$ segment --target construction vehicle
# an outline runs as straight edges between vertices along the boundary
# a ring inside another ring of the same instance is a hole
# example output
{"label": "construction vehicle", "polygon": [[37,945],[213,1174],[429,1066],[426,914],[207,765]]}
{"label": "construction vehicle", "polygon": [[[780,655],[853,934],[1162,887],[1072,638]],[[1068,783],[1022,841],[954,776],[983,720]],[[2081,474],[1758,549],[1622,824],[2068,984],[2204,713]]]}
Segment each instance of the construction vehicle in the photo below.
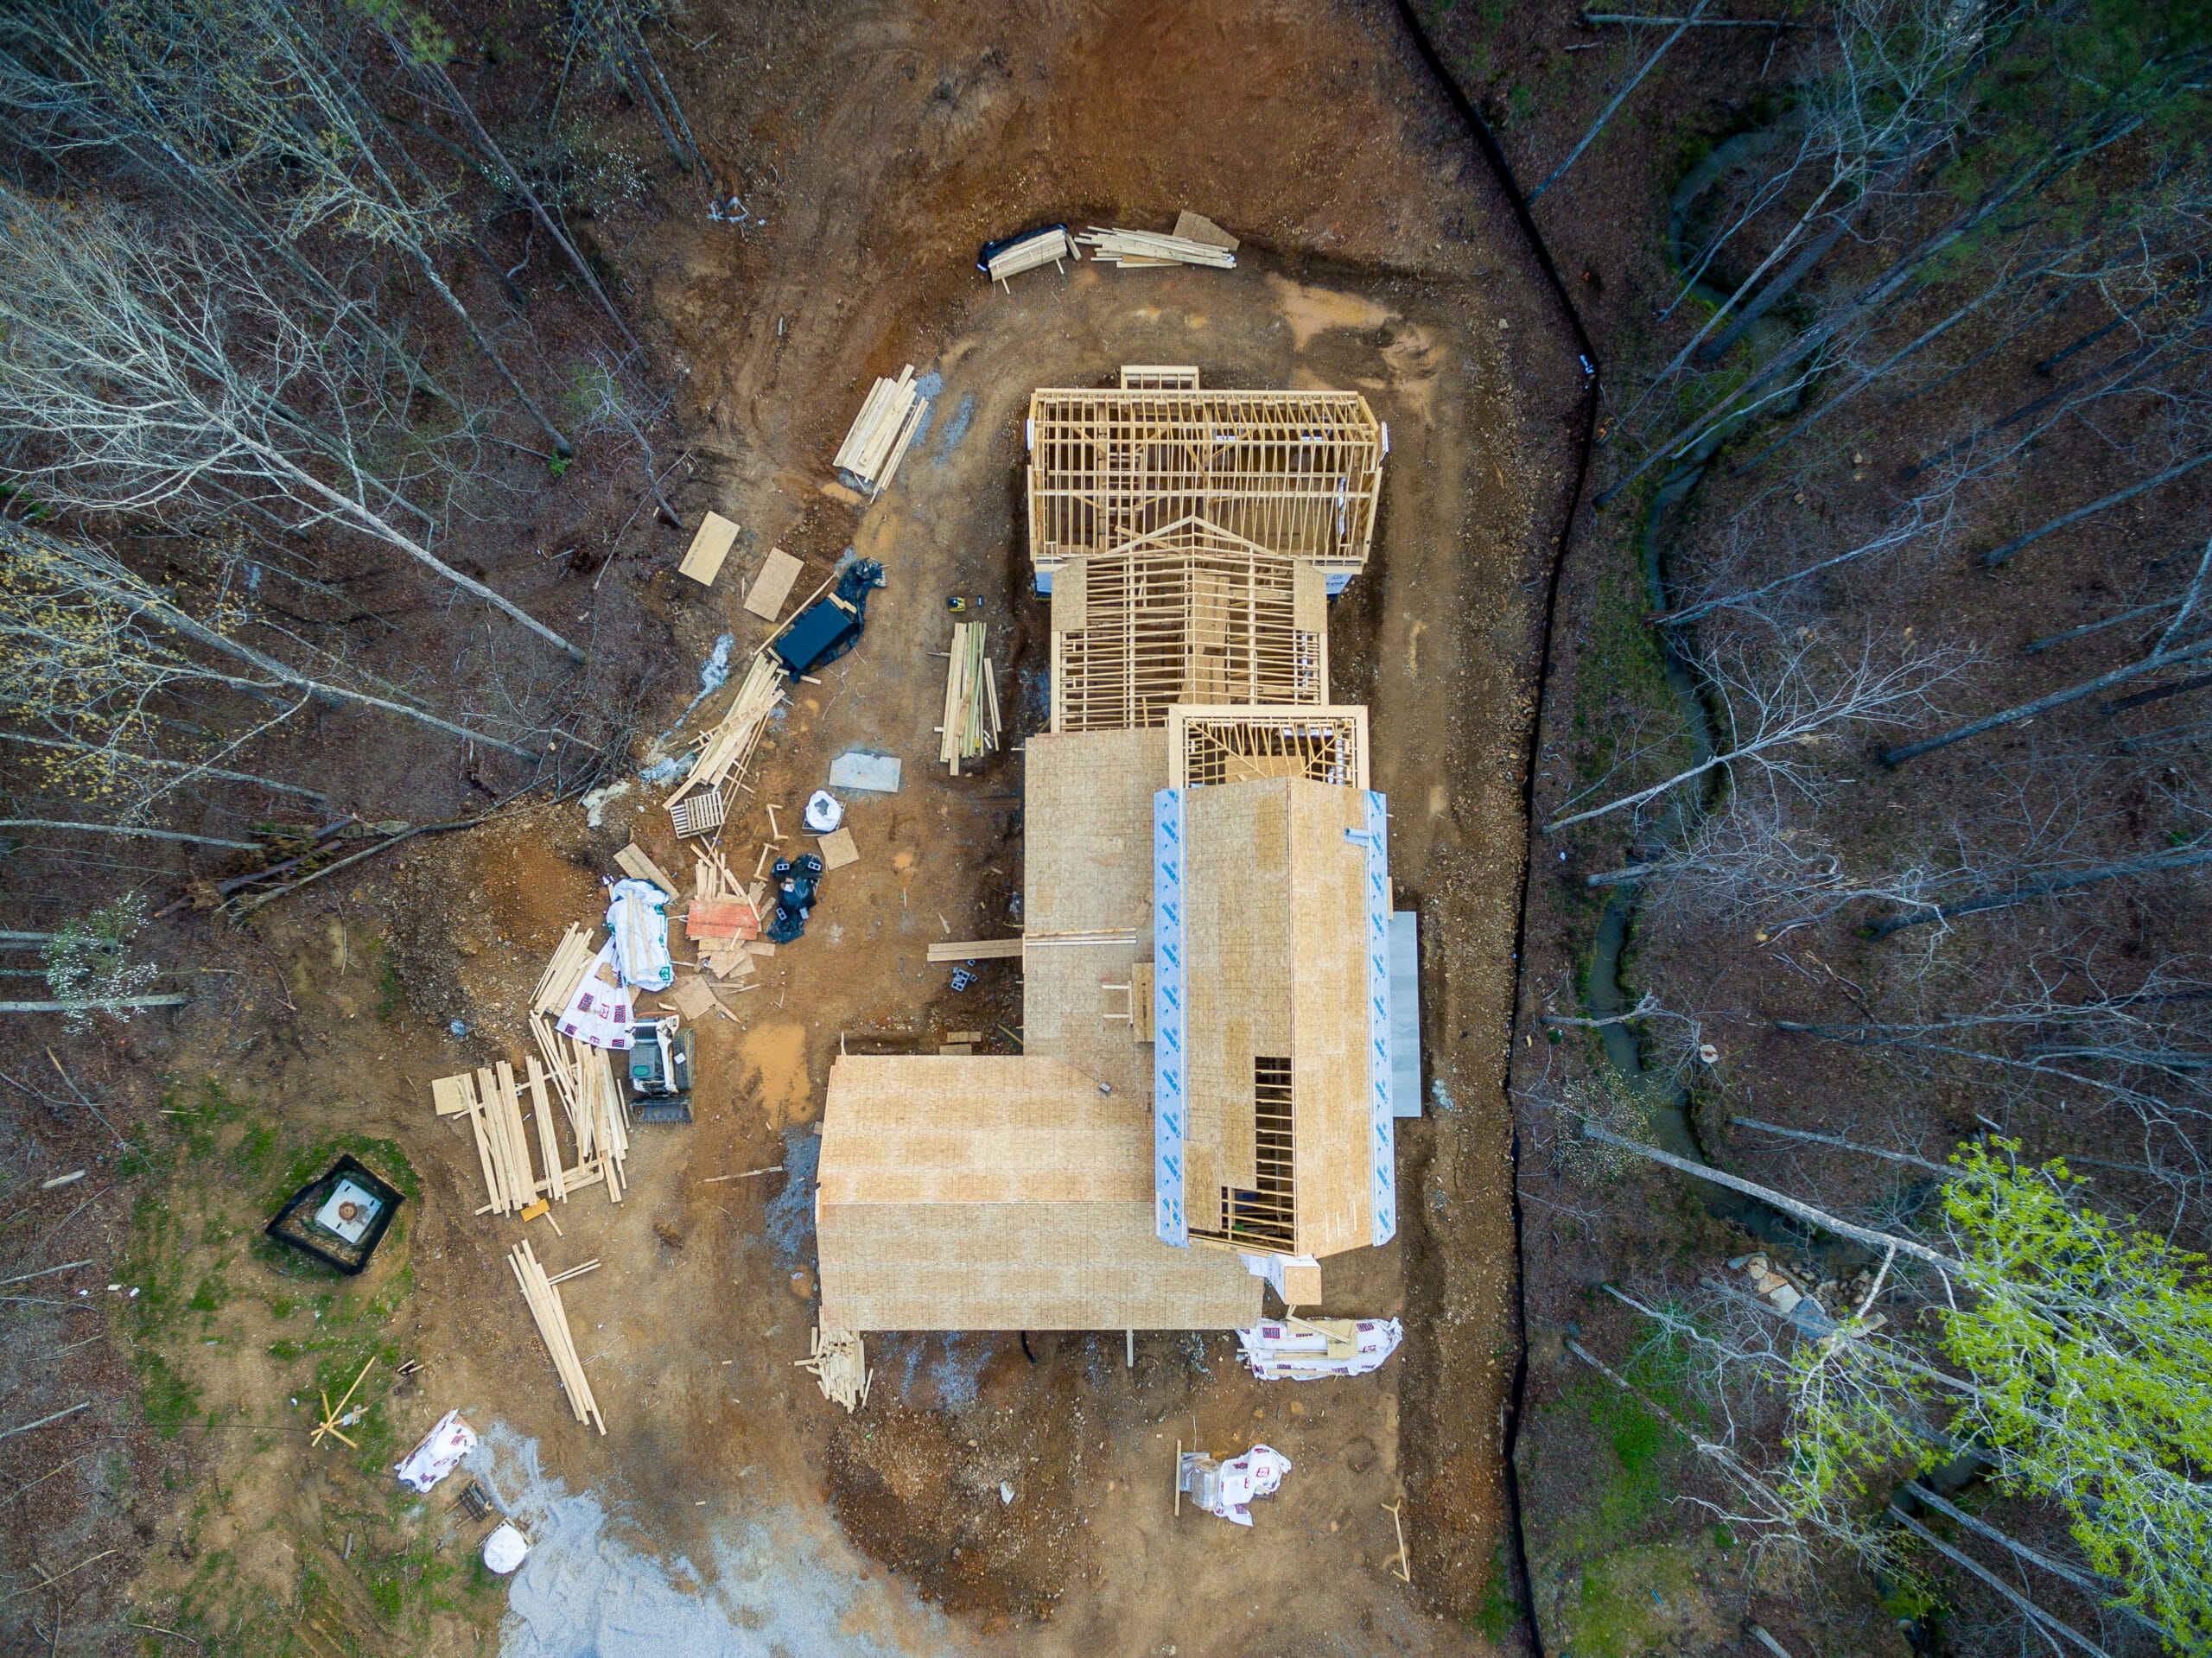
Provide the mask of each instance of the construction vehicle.
{"label": "construction vehicle", "polygon": [[629,1074],[636,1120],[651,1123],[690,1123],[694,1043],[692,1032],[681,1028],[675,1016],[632,1026],[633,1044],[629,1051]]}

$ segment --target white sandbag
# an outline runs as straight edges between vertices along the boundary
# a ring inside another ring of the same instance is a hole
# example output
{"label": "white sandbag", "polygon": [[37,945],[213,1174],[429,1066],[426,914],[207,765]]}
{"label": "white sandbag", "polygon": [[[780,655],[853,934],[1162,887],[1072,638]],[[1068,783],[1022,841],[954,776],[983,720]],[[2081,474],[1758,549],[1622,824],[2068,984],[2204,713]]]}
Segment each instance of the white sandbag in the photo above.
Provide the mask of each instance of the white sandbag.
{"label": "white sandbag", "polygon": [[403,1461],[394,1466],[397,1477],[420,1493],[427,1493],[452,1471],[478,1443],[478,1437],[455,1410],[448,1412]]}
{"label": "white sandbag", "polygon": [[1249,1528],[1254,1524],[1247,1506],[1255,1498],[1272,1494],[1279,1489],[1282,1477],[1293,1466],[1289,1459],[1268,1446],[1259,1444],[1240,1456],[1220,1464],[1218,1495],[1208,1511],[1236,1525]]}
{"label": "white sandbag", "polygon": [[804,810],[804,823],[810,831],[821,835],[834,832],[841,824],[844,813],[843,804],[825,790],[817,790],[809,797]]}
{"label": "white sandbag", "polygon": [[502,1523],[487,1536],[482,1547],[482,1559],[487,1569],[498,1575],[509,1575],[519,1567],[529,1553],[528,1540],[512,1525]]}
{"label": "white sandbag", "polygon": [[668,923],[664,911],[670,896],[653,882],[626,879],[612,885],[612,899],[604,918],[611,932],[616,968],[623,981],[649,992],[665,989],[673,983],[673,969],[668,944]]}
{"label": "white sandbag", "polygon": [[634,1045],[632,1033],[633,1003],[628,989],[621,984],[615,963],[615,942],[611,938],[599,951],[557,1020],[560,1032],[593,1047],[626,1051]]}

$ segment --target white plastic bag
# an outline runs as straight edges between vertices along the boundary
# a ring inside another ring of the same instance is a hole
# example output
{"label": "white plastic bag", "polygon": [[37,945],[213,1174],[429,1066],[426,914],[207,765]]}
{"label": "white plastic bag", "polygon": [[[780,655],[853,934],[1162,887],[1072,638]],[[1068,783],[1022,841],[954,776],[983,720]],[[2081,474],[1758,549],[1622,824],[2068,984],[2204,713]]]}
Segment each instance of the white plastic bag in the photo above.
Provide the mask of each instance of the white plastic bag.
{"label": "white plastic bag", "polygon": [[1290,1459],[1265,1445],[1256,1445],[1242,1455],[1219,1464],[1219,1496],[1209,1512],[1246,1528],[1254,1524],[1247,1505],[1256,1497],[1273,1494],[1281,1485],[1282,1476],[1292,1470]]}
{"label": "white plastic bag", "polygon": [[668,923],[664,911],[669,896],[654,883],[626,879],[614,884],[605,920],[612,934],[615,963],[623,981],[649,992],[664,989],[673,983],[673,969],[668,944]]}
{"label": "white plastic bag", "polygon": [[402,1463],[394,1465],[397,1477],[420,1493],[427,1493],[455,1468],[478,1443],[478,1437],[455,1410],[446,1413]]}
{"label": "white plastic bag", "polygon": [[518,1569],[526,1558],[529,1549],[528,1540],[512,1525],[502,1523],[487,1536],[482,1548],[482,1559],[487,1569],[499,1575],[509,1575]]}

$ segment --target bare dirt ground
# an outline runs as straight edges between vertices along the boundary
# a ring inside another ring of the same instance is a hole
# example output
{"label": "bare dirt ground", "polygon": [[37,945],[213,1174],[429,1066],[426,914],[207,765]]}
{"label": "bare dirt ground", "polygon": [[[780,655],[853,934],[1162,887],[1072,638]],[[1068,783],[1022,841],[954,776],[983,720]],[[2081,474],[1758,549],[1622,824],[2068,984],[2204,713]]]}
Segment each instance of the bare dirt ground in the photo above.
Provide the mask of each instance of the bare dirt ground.
{"label": "bare dirt ground", "polygon": [[[141,1375],[174,1382],[172,1496],[137,1496],[153,1547],[130,1587],[144,1622],[302,1623],[304,1650],[474,1651],[501,1604],[443,1499],[397,1503],[380,1468],[452,1405],[535,1441],[548,1473],[602,1500],[645,1566],[746,1629],[747,1585],[779,1574],[838,1614],[817,1650],[1185,1652],[1476,1650],[1514,1637],[1499,1460],[1516,1342],[1506,1061],[1535,645],[1572,461],[1567,435],[1582,377],[1498,197],[1389,12],[1362,6],[1127,7],[1037,16],[948,4],[766,17],[698,7],[686,88],[703,142],[738,173],[775,179],[752,239],[695,220],[607,250],[665,331],[704,467],[682,506],[725,511],[745,534],[712,593],[677,581],[669,546],[622,579],[692,665],[733,634],[736,662],[766,633],[738,594],[772,544],[804,557],[804,594],[848,546],[887,568],[861,644],[780,715],[727,848],[749,872],[773,801],[785,826],[838,753],[861,746],[904,757],[902,791],[850,804],[862,862],[829,876],[808,934],[701,1027],[695,1124],[638,1131],[624,1204],[585,1192],[528,1232],[549,1268],[603,1261],[567,1292],[579,1346],[610,1422],[603,1439],[571,1421],[500,1256],[524,1229],[486,1216],[473,1147],[429,1112],[429,1078],[520,1051],[518,1012],[563,924],[597,913],[599,879],[629,835],[683,873],[655,790],[531,810],[264,913],[245,934],[194,940],[235,974],[166,1028],[137,1026],[96,1081],[163,1070],[176,1115],[152,1136],[135,1249],[162,1311],[139,1322]],[[951,1029],[1018,1040],[1020,990],[1004,964],[957,995],[925,945],[1018,925],[1020,736],[1043,723],[1042,604],[1031,594],[1020,520],[1020,410],[1036,384],[1104,383],[1122,361],[1196,362],[1211,384],[1344,385],[1366,391],[1394,437],[1374,562],[1331,614],[1335,698],[1368,702],[1402,906],[1422,912],[1428,1116],[1401,1128],[1402,1239],[1328,1267],[1325,1311],[1405,1317],[1407,1345],[1379,1376],[1289,1389],[1252,1383],[1224,1337],[1140,1336],[1131,1369],[1114,1334],[877,1339],[872,1403],[846,1420],[794,1368],[813,1320],[809,1175],[827,1067],[837,1047],[928,1051]],[[280,1179],[346,1137],[419,1183],[399,1232],[363,1280],[296,1285],[250,1228]],[[976,240],[1043,219],[1164,226],[1188,205],[1247,238],[1237,270],[1117,272],[1087,263],[991,291],[971,266]],[[942,378],[931,422],[887,497],[862,511],[821,492],[827,461],[871,376],[908,364]],[[933,761],[950,594],[981,596],[1009,722],[1007,752],[955,780]],[[1170,1455],[1177,1439],[1224,1453],[1264,1439],[1296,1467],[1252,1533],[1168,1511]],[[505,1636],[515,1652],[622,1651],[652,1632],[535,1583]],[[312,1395],[372,1354],[423,1369],[376,1401],[357,1455],[306,1446]],[[1389,1502],[1404,1496],[1413,1585],[1391,1578]],[[673,732],[696,679],[646,724]]]}

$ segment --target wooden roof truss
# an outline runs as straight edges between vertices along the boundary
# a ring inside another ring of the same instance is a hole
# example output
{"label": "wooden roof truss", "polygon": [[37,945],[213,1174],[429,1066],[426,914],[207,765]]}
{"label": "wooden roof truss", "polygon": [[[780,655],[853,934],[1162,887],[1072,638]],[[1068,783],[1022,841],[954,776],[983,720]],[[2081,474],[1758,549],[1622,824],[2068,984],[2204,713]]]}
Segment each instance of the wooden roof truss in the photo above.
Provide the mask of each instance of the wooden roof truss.
{"label": "wooden roof truss", "polygon": [[1386,437],[1361,394],[1320,391],[1132,389],[1040,389],[1033,394],[1029,422],[1028,510],[1033,561],[1040,572],[1053,572],[1070,556],[1105,552],[1193,514],[1270,551],[1313,562],[1345,579],[1363,567],[1370,550]]}
{"label": "wooden roof truss", "polygon": [[1298,604],[1296,561],[1258,551],[1186,520],[1176,534],[1114,555],[1079,559],[1061,577],[1068,591],[1055,593],[1051,712],[1054,733],[1163,727],[1173,704],[1321,704],[1328,695],[1325,612]]}
{"label": "wooden roof truss", "polygon": [[1170,787],[1180,789],[1286,776],[1365,790],[1370,784],[1364,707],[1195,707],[1178,705],[1168,711]]}

